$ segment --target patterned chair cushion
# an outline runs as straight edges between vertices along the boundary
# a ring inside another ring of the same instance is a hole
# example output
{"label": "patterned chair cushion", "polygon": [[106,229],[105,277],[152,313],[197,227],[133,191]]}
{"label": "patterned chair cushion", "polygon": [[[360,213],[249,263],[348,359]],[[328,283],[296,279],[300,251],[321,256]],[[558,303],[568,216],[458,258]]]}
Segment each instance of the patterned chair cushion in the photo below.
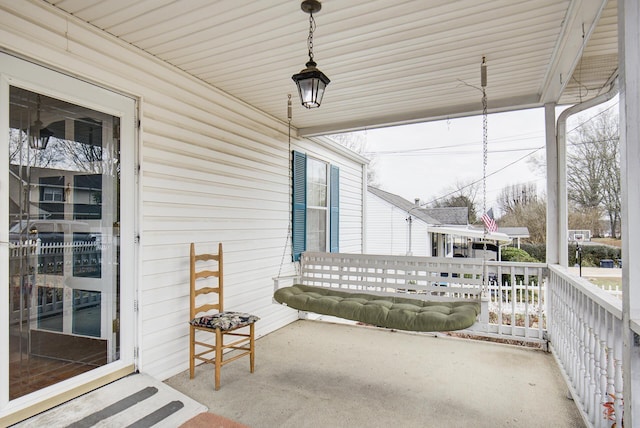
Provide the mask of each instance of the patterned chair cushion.
{"label": "patterned chair cushion", "polygon": [[227,311],[195,318],[188,323],[194,326],[214,329],[219,328],[224,331],[232,330],[252,324],[259,320],[259,317],[247,313],[239,312],[232,312]]}

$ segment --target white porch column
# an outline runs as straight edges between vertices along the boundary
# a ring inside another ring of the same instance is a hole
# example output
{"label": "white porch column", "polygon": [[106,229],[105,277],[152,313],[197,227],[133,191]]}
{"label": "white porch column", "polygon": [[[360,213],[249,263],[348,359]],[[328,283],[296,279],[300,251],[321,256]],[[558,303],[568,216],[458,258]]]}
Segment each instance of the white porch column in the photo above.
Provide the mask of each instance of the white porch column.
{"label": "white porch column", "polygon": [[546,246],[546,262],[550,264],[556,264],[560,263],[560,223],[562,218],[560,210],[559,185],[559,163],[558,144],[556,136],[556,128],[555,103],[546,103],[545,108],[546,159],[547,187],[546,191],[547,195]]}
{"label": "white porch column", "polygon": [[623,295],[623,371],[624,393],[624,426],[640,426],[640,342],[640,262],[640,203],[640,193],[638,189],[640,182],[640,51],[637,44],[640,39],[640,3],[636,0],[618,0],[618,22],[620,85],[620,118],[622,219]]}

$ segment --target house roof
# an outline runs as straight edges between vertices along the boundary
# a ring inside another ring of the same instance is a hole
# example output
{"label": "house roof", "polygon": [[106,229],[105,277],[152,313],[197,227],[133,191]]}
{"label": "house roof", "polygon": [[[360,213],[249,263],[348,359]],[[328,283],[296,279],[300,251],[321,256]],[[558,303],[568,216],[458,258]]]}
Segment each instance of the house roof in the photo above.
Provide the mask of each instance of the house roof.
{"label": "house roof", "polygon": [[392,205],[425,222],[430,226],[429,231],[434,233],[438,233],[484,239],[495,240],[503,242],[508,242],[512,239],[505,234],[500,232],[490,232],[486,234],[483,230],[474,228],[465,222],[464,225],[456,225],[444,224],[438,220],[426,214],[426,209],[421,208],[415,203],[410,202],[399,196],[368,185],[368,191]]}
{"label": "house roof", "polygon": [[511,237],[501,232],[486,232],[482,229],[476,228],[470,225],[464,226],[445,226],[435,226],[429,229],[429,232],[473,238],[481,240],[493,240],[503,242],[511,242]]}
{"label": "house roof", "polygon": [[441,224],[441,222],[425,213],[424,209],[422,209],[417,205],[397,195],[372,186],[368,186],[368,191],[374,195],[375,195],[392,205],[423,221],[428,224],[433,225]]}
{"label": "house roof", "polygon": [[504,233],[513,238],[527,238],[531,236],[527,227],[499,227],[498,230],[499,232]]}
{"label": "house roof", "polygon": [[117,0],[44,0],[68,19],[77,19],[153,56],[286,123],[287,95],[291,93],[294,99],[292,125],[303,136],[332,134],[352,130],[472,115],[481,113],[480,65],[484,56],[488,69],[487,91],[489,112],[542,106],[546,103],[573,103],[589,99],[605,91],[617,73],[617,4],[615,0],[522,0],[503,1],[450,0],[322,0],[322,10],[314,14],[316,25],[313,41],[314,59],[319,67],[331,80],[320,109],[307,110],[300,105],[291,76],[302,69],[307,61],[309,16],[301,11],[300,2],[292,0],[224,0],[214,1],[174,0],[143,1]]}
{"label": "house roof", "polygon": [[444,224],[453,225],[468,225],[468,207],[441,207],[439,208],[423,208],[422,211]]}

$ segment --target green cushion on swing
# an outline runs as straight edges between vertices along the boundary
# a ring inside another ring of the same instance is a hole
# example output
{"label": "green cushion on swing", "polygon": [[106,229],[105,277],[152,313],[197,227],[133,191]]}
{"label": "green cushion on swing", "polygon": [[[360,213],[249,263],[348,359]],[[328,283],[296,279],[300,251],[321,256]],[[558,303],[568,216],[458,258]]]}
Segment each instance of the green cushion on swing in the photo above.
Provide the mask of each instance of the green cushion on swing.
{"label": "green cushion on swing", "polygon": [[318,287],[297,284],[292,286],[278,289],[274,295],[275,300],[294,309],[342,318],[382,327],[410,331],[449,331],[465,329],[474,324],[480,311],[480,303],[472,300],[450,301],[427,301],[405,297],[385,296],[346,292],[330,288]]}

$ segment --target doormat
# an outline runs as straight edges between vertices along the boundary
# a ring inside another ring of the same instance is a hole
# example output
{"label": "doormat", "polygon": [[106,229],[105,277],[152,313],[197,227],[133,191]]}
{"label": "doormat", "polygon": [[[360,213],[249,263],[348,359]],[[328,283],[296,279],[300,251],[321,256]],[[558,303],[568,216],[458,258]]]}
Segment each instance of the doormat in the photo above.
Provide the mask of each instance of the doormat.
{"label": "doormat", "polygon": [[13,427],[25,428],[58,427],[88,428],[93,426],[142,428],[159,427],[177,427],[198,415],[207,411],[207,407],[158,380],[143,374],[132,374],[60,405],[17,424]]}
{"label": "doormat", "polygon": [[249,428],[247,426],[226,418],[212,413],[205,412],[197,415],[191,419],[180,425],[180,428]]}

